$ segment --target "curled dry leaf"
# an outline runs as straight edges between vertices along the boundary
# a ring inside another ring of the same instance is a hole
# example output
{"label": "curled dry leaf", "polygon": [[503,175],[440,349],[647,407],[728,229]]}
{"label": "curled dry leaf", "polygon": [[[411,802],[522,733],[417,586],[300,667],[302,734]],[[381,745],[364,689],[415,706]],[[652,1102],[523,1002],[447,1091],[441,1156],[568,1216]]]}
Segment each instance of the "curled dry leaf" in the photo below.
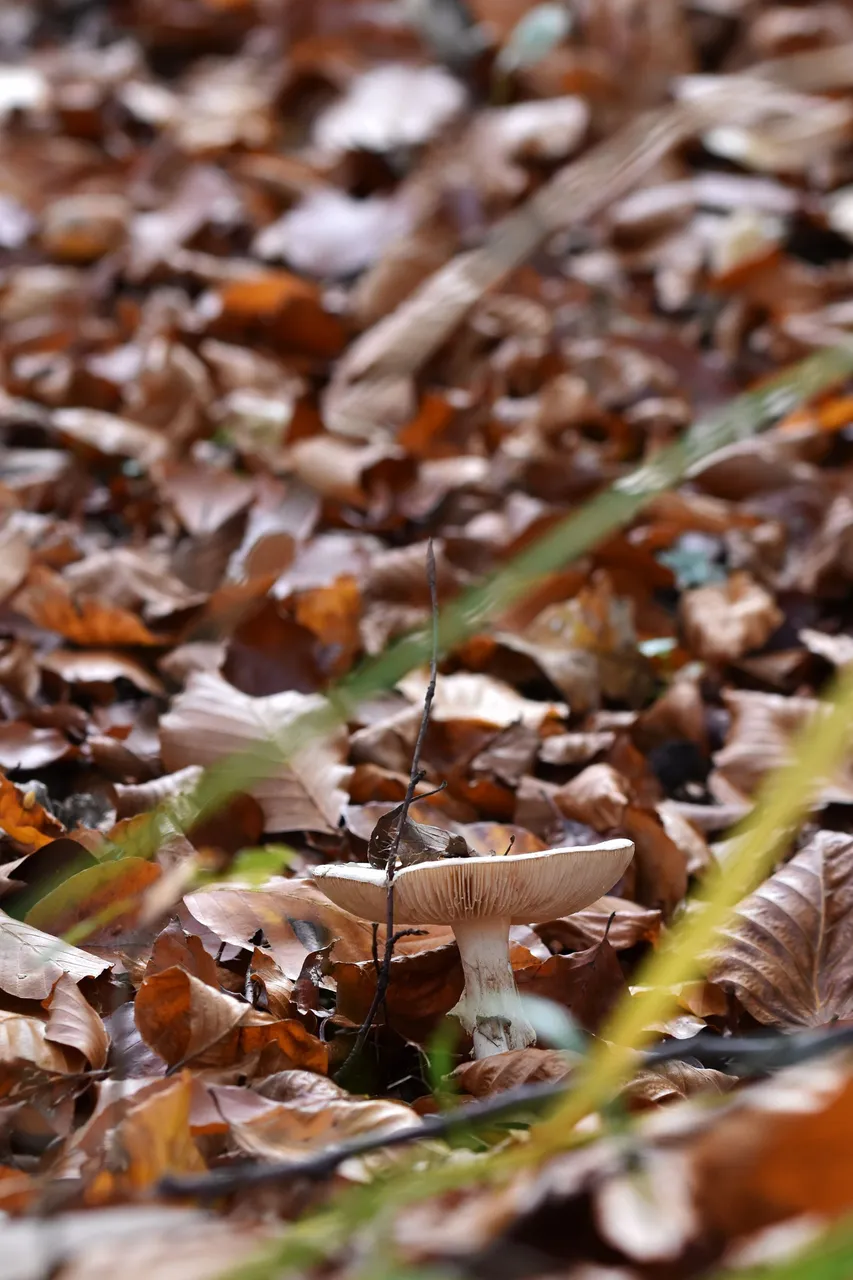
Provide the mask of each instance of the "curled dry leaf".
{"label": "curled dry leaf", "polygon": [[556,954],[535,965],[515,970],[516,983],[522,995],[528,994],[551,1000],[567,1009],[583,1028],[593,1031],[598,1029],[619,1001],[627,992],[627,985],[616,953],[607,940],[603,938],[586,949],[568,955]]}
{"label": "curled dry leaf", "polygon": [[630,789],[626,780],[609,764],[592,764],[554,793],[554,802],[567,817],[586,823],[600,833],[621,826],[630,798]]}
{"label": "curled dry leaf", "polygon": [[172,1067],[191,1061],[197,1066],[230,1066],[269,1047],[277,1051],[282,1064],[325,1073],[328,1068],[328,1048],[295,1019],[280,1020],[258,1011],[175,966],[145,978],[138,992],[135,1004],[136,1023],[143,1040]]}
{"label": "curled dry leaf", "polygon": [[90,650],[84,652],[57,649],[41,658],[40,663],[43,670],[52,672],[69,683],[85,685],[113,684],[120,679],[127,680],[138,689],[155,697],[162,697],[165,692],[162,682],[135,659],[123,654]]}
{"label": "curled dry leaf", "polygon": [[136,1024],[144,1041],[171,1066],[196,1059],[235,1031],[248,1009],[235,998],[213,988],[176,965],[147,976],[140,987],[135,1004]]}
{"label": "curled dry leaf", "polygon": [[529,1047],[521,1050],[512,1050],[462,1064],[451,1073],[450,1078],[461,1091],[478,1098],[491,1096],[505,1090],[539,1082],[562,1080],[568,1076],[580,1060],[579,1056],[562,1051]]}
{"label": "curled dry leaf", "polygon": [[664,1103],[673,1103],[698,1094],[724,1094],[737,1087],[738,1079],[719,1071],[684,1062],[672,1061],[641,1070],[623,1090],[623,1096],[632,1110],[642,1110]]}
{"label": "curled dry leaf", "polygon": [[33,793],[23,790],[3,776],[0,780],[0,829],[20,845],[29,850],[40,848],[64,833],[64,825],[38,803]]}
{"label": "curled dry leaf", "polygon": [[[438,683],[430,717],[436,723],[458,720],[475,721],[496,729],[505,728],[517,722],[538,729],[547,721],[567,715],[569,710],[563,703],[539,702],[522,697],[509,685],[488,676],[460,672],[443,677]],[[413,672],[400,681],[398,686],[413,705],[422,706],[428,680],[421,672]]]}
{"label": "curled dry leaf", "polygon": [[[241,693],[221,678],[209,673],[192,674],[185,691],[174,700],[170,712],[160,720],[163,763],[167,769],[179,770],[191,765],[209,765],[242,750],[276,751],[271,744],[302,716],[322,710],[323,699],[290,691],[257,699]],[[345,763],[346,735],[337,729],[323,739],[315,741],[270,771],[270,775],[253,785],[252,793],[264,809],[267,831],[334,831],[348,796],[343,789],[350,772]]]}
{"label": "curled dry leaf", "polygon": [[361,1100],[347,1096],[333,1097],[308,1093],[285,1102],[255,1095],[251,1114],[247,1114],[245,1091],[226,1086],[211,1088],[217,1109],[228,1125],[231,1138],[240,1151],[263,1160],[297,1159],[313,1151],[371,1135],[389,1134],[421,1125],[420,1118],[405,1104],[384,1099]]}
{"label": "curled dry leaf", "polygon": [[26,584],[14,598],[15,607],[37,625],[58,633],[74,643],[83,646],[103,647],[129,645],[153,645],[159,643],[143,622],[128,610],[91,595],[75,593],[61,577],[43,566],[36,566],[31,570]]}
{"label": "curled dry leaf", "polygon": [[[409,955],[396,955],[391,963],[386,1003],[388,1024],[404,1038],[414,1043],[427,1046],[444,1018],[460,999],[465,984],[458,948],[453,944]],[[376,974],[372,960],[359,963],[341,962],[333,964],[332,972],[337,988],[336,1014],[356,1026],[361,1025],[370,1007],[376,988]]]}
{"label": "curled dry leaf", "polygon": [[[79,1057],[67,1054],[62,1047],[48,1039],[46,1023],[40,1019],[6,1011],[0,1009],[0,1066],[7,1068],[14,1065],[20,1069],[24,1064],[43,1072],[65,1074],[73,1072],[80,1061]],[[8,1080],[2,1078],[5,1072],[0,1077],[0,1085],[5,1095],[8,1091]]]}
{"label": "curled dry leaf", "polygon": [[[788,697],[746,690],[730,690],[723,697],[732,718],[724,746],[714,756],[715,773],[725,784],[733,789],[731,800],[751,797],[765,775],[784,764],[789,757],[792,740],[814,716],[824,712],[816,699],[797,696]],[[853,767],[849,763],[844,765],[836,776],[821,789],[820,798],[823,803],[853,803]]]}
{"label": "curled dry leaf", "polygon": [[96,977],[109,968],[109,963],[76,947],[65,944],[39,929],[0,913],[0,988],[8,994],[25,999],[45,1000],[55,983],[66,973],[77,982],[86,977]]}
{"label": "curled dry leaf", "polygon": [[92,1069],[99,1070],[105,1066],[110,1043],[108,1034],[101,1018],[84,997],[75,981],[65,973],[57,982],[52,991],[48,1007],[49,1013],[45,1034],[47,1040],[76,1049],[85,1057]]}
{"label": "curled dry leaf", "polygon": [[645,942],[656,944],[661,931],[661,912],[643,907],[629,900],[608,896],[604,896],[588,907],[568,917],[535,925],[534,930],[551,951],[575,951],[584,949],[604,938],[605,932],[610,946],[618,952]]}
{"label": "curled dry leaf", "polygon": [[783,615],[770,594],[744,571],[730,575],[725,583],[708,585],[683,593],[680,606],[682,624],[686,641],[699,656],[712,662],[733,661],[751,651],[762,648],[783,621]]}
{"label": "curled dry leaf", "polygon": [[822,830],[788,863],[781,867],[738,907],[736,917],[723,933],[714,951],[709,975],[714,981],[735,992],[742,1004],[759,1022],[787,1026],[819,1026],[853,1017],[853,836]]}
{"label": "curled dry leaf", "polygon": [[189,1125],[192,1084],[187,1076],[165,1082],[137,1101],[132,1098],[112,1135],[108,1150],[116,1154],[93,1184],[90,1197],[95,1203],[121,1199],[147,1191],[167,1174],[197,1173],[205,1169],[205,1163],[192,1138]]}

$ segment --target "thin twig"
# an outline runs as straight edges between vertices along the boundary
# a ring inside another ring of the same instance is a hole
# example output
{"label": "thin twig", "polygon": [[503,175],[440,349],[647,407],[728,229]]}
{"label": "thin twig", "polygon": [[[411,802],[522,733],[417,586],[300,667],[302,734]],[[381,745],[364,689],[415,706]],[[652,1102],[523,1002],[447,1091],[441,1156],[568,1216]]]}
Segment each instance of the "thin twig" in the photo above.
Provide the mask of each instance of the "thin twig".
{"label": "thin twig", "polygon": [[[389,1134],[368,1136],[329,1148],[309,1158],[264,1164],[246,1164],[193,1177],[167,1177],[158,1185],[160,1194],[210,1199],[263,1185],[286,1182],[298,1178],[321,1179],[330,1175],[346,1160],[379,1150],[427,1140],[441,1139],[490,1121],[503,1119],[520,1109],[538,1109],[564,1094],[573,1084],[570,1075],[561,1079],[517,1087],[492,1097],[436,1115],[424,1117],[421,1124]],[[689,1060],[728,1071],[735,1076],[763,1075],[789,1066],[809,1061],[853,1044],[853,1027],[847,1026],[836,1030],[762,1034],[728,1038],[704,1032],[685,1040],[669,1040],[653,1046],[638,1059],[638,1066],[653,1067],[670,1060]]]}
{"label": "thin twig", "polygon": [[430,712],[436,689],[438,644],[438,602],[435,557],[433,543],[431,538],[428,543],[426,566],[431,608],[432,642],[430,665],[430,677],[424,700],[422,716],[413,752],[409,780],[392,843],[388,855],[385,872],[386,900],[386,938],[383,958],[377,974],[376,988],[367,1014],[358,1032],[352,1048],[338,1074],[338,1078],[345,1075],[348,1069],[360,1056],[379,1008],[384,1003],[390,979],[391,965],[396,937],[394,931],[394,878],[401,841],[416,789],[423,776],[420,767],[420,758],[429,722]]}

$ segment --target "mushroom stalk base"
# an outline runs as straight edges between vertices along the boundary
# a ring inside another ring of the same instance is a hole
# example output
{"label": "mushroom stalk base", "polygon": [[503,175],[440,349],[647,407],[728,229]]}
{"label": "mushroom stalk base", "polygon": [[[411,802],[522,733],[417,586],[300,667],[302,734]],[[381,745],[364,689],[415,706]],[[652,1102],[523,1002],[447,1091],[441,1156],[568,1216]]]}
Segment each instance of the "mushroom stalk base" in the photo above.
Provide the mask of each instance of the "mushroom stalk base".
{"label": "mushroom stalk base", "polygon": [[536,1042],[535,1031],[524,1015],[509,959],[509,920],[497,918],[456,920],[453,926],[458,944],[465,978],[464,994],[451,1012],[474,1038],[474,1058],[479,1059],[513,1049],[521,1049]]}

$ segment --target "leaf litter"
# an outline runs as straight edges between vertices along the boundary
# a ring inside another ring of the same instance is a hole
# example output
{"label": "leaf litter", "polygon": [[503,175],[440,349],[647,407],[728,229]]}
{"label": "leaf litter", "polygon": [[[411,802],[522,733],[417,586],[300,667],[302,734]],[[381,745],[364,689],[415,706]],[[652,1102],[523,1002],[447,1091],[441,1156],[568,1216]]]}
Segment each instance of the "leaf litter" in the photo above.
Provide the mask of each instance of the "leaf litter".
{"label": "leaf litter", "polygon": [[[396,1209],[375,1262],[456,1274],[695,1277],[761,1252],[768,1228],[824,1225],[850,1211],[851,1063],[846,1053],[750,1071],[727,1049],[758,1031],[843,1038],[852,1018],[850,761],[821,783],[807,824],[718,940],[702,985],[687,984],[612,1108],[583,1122],[595,1140],[492,1185],[476,1176],[488,1150],[522,1151],[541,1089],[563,1087],[613,1007],[709,869],[726,861],[729,833],[853,651],[851,508],[853,397],[844,385],[779,411],[769,432],[721,448],[626,525],[550,574],[444,654],[399,861],[521,853],[626,836],[636,857],[609,894],[573,916],[513,926],[509,960],[538,1027],[539,1045],[475,1061],[453,1016],[464,978],[451,931],[433,924],[396,940],[385,993],[354,1081],[335,1082],[374,997],[386,933],[332,905],[310,879],[318,861],[386,862],[400,820],[428,677],[411,670],[394,690],[347,708],[346,724],[249,774],[238,759],[335,708],[335,684],[430,616],[424,551],[434,540],[440,603],[452,602],[609,484],[654,461],[698,417],[824,343],[850,342],[852,23],[844,4],[420,3],[364,5],[96,3],[12,5],[0,17],[0,252],[0,594],[0,1079],[3,1101],[0,1235],[14,1276],[219,1275],[349,1186],[382,1186],[408,1158],[380,1141],[424,1128],[420,1166],[469,1161],[470,1186]],[[206,1215],[168,1205],[160,1181],[335,1154],[323,1177],[229,1196]],[[496,1104],[520,1090],[518,1106],[450,1136],[427,1125],[447,1107]],[[228,808],[184,822],[203,765],[229,776]],[[325,1274],[357,1275],[360,1249],[328,1236]],[[150,850],[140,824],[164,800],[174,807]],[[48,1213],[58,1233],[35,1248],[33,1231]]]}

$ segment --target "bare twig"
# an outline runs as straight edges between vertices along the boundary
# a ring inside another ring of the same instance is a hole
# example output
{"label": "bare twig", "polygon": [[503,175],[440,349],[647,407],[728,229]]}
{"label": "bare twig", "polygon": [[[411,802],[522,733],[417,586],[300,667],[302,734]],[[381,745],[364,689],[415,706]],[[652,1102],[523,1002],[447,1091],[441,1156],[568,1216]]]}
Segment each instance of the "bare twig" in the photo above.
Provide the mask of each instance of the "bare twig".
{"label": "bare twig", "polygon": [[386,938],[382,964],[378,967],[376,987],[371,1004],[350,1051],[338,1074],[339,1080],[360,1056],[377,1012],[385,999],[390,979],[391,964],[395,942],[408,931],[394,935],[394,878],[401,841],[416,788],[423,776],[420,767],[420,758],[429,722],[430,712],[436,688],[438,643],[438,602],[435,557],[432,539],[428,541],[426,566],[431,606],[432,645],[430,664],[430,677],[424,700],[422,716],[413,752],[409,780],[392,843],[388,855],[385,872],[386,898]]}
{"label": "bare twig", "polygon": [[[285,1182],[298,1178],[321,1179],[333,1173],[344,1161],[382,1149],[443,1138],[507,1117],[521,1110],[537,1110],[564,1094],[572,1084],[570,1075],[562,1079],[521,1086],[477,1102],[424,1118],[421,1124],[389,1134],[369,1136],[331,1147],[307,1159],[282,1161],[263,1165],[246,1164],[195,1177],[168,1177],[159,1184],[160,1193],[170,1196],[188,1195],[208,1200],[259,1186]],[[688,1060],[727,1071],[734,1076],[764,1075],[853,1045],[853,1027],[847,1026],[832,1030],[813,1030],[791,1033],[768,1033],[728,1038],[704,1032],[686,1040],[667,1040],[653,1046],[641,1056],[638,1065],[653,1067],[663,1062]]]}

